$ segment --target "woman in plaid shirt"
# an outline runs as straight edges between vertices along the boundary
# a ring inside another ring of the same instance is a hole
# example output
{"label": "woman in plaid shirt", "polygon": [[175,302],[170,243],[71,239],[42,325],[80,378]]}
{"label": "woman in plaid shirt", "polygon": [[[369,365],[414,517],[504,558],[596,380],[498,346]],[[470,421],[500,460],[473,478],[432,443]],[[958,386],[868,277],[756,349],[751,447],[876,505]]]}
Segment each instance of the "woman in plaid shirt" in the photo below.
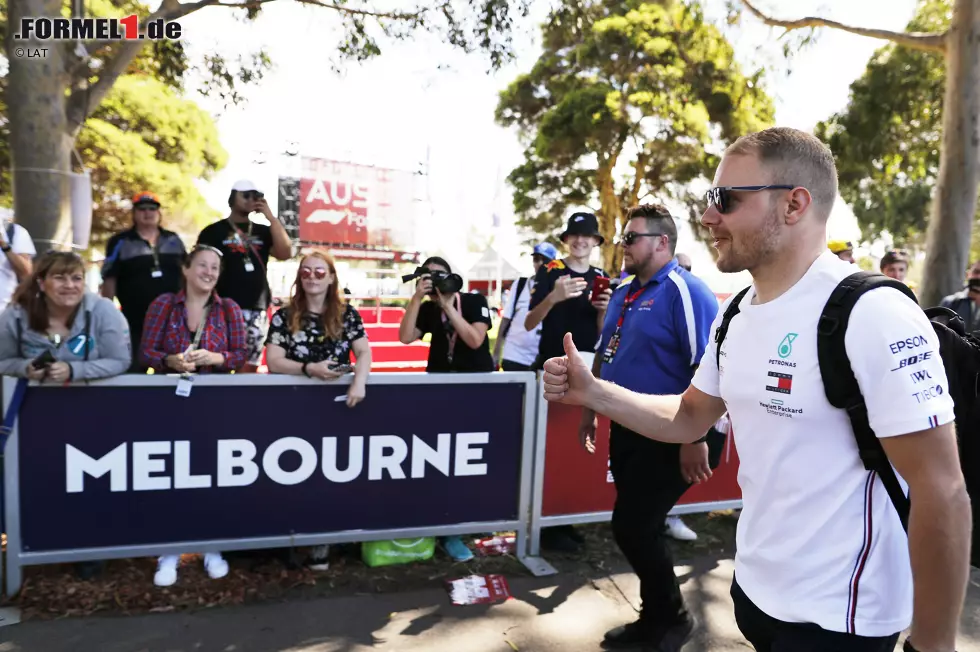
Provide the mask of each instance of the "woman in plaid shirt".
{"label": "woman in plaid shirt", "polygon": [[144,363],[159,372],[200,373],[225,373],[243,368],[247,357],[245,323],[240,307],[231,299],[218,297],[214,289],[221,271],[221,251],[209,246],[199,245],[190,252],[183,264],[183,289],[176,294],[166,293],[154,300],[147,311],[140,350]]}
{"label": "woman in plaid shirt", "polygon": [[[209,246],[199,245],[192,250],[183,263],[183,289],[176,294],[166,293],[154,300],[147,312],[140,349],[145,363],[157,371],[187,373],[225,373],[242,368],[246,361],[246,335],[244,318],[238,305],[233,300],[220,298],[214,291],[221,269],[221,252]],[[159,558],[153,584],[163,587],[176,583],[180,555],[166,555]],[[204,554],[204,568],[212,579],[224,577],[230,569],[219,551]]]}

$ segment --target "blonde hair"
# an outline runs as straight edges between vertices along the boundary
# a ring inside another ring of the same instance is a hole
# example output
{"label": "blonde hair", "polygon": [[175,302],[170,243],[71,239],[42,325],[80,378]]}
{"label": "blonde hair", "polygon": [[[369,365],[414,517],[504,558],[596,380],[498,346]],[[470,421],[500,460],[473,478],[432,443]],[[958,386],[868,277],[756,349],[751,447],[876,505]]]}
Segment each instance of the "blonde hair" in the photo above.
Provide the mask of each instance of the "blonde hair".
{"label": "blonde hair", "polygon": [[725,155],[755,155],[770,173],[771,179],[759,180],[759,184],[788,185],[807,188],[812,198],[817,214],[826,222],[837,197],[838,189],[837,171],[832,152],[826,145],[814,136],[803,131],[791,128],[775,127],[741,137],[728,147]]}

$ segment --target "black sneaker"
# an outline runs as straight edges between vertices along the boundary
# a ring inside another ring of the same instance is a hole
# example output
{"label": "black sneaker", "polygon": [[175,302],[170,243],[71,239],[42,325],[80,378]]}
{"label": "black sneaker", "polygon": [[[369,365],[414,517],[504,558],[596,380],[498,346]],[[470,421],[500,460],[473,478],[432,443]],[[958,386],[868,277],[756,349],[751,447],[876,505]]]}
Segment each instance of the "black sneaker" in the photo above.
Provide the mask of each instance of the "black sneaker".
{"label": "black sneaker", "polygon": [[577,543],[562,530],[553,530],[549,528],[542,530],[540,542],[543,549],[559,552],[570,553],[580,552],[581,546]]}
{"label": "black sneaker", "polygon": [[655,645],[657,641],[656,634],[647,622],[639,620],[628,624],[615,628],[606,633],[602,645],[603,649],[644,649],[648,646]]}
{"label": "black sneaker", "polygon": [[696,622],[692,616],[688,615],[682,622],[660,630],[660,639],[658,643],[646,648],[649,652],[679,652],[690,638],[695,628]]}

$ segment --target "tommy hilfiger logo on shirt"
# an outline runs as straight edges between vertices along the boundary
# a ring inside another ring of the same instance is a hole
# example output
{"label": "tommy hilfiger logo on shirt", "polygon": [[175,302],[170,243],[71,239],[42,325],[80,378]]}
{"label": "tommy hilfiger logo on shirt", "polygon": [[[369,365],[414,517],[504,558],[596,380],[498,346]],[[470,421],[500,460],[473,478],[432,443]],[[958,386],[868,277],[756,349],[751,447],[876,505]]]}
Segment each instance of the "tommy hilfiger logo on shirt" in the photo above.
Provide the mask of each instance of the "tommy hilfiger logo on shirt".
{"label": "tommy hilfiger logo on shirt", "polygon": [[767,385],[765,390],[783,394],[791,394],[793,375],[770,371],[768,373],[768,377],[777,379],[775,385]]}

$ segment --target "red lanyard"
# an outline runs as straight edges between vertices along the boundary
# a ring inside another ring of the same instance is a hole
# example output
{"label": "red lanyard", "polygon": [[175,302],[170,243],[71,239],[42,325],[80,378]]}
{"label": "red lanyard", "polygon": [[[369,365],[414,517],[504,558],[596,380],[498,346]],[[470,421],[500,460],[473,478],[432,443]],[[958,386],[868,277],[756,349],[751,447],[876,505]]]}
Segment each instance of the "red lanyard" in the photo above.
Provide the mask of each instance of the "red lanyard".
{"label": "red lanyard", "polygon": [[633,293],[628,295],[624,301],[619,318],[618,319],[616,327],[616,331],[619,331],[623,325],[626,313],[631,304],[643,293],[646,288],[645,285]]}

